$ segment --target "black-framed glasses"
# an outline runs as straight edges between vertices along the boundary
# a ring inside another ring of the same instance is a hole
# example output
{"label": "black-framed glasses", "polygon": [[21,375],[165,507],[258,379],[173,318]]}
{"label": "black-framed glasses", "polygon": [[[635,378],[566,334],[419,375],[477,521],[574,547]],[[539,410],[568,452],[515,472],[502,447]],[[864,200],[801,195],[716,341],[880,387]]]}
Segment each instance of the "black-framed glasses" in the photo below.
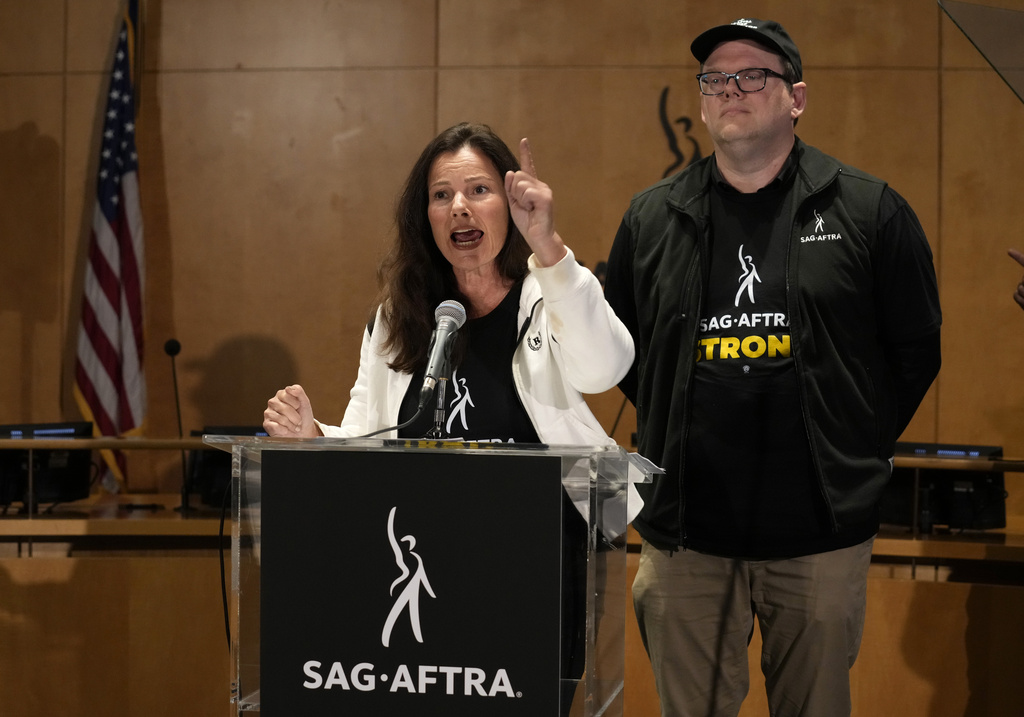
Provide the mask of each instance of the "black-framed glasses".
{"label": "black-framed glasses", "polygon": [[725,92],[729,79],[735,80],[737,88],[741,91],[747,93],[760,91],[765,88],[768,77],[772,76],[785,80],[783,75],[768,68],[746,68],[735,73],[713,72],[699,73],[696,77],[702,94],[710,96],[720,95]]}

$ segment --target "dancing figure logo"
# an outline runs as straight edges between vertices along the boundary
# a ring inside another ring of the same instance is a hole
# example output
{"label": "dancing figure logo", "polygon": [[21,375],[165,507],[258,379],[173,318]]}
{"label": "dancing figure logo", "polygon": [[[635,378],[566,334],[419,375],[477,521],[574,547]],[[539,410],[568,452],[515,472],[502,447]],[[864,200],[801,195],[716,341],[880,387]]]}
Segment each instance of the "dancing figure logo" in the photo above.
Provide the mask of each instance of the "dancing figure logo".
{"label": "dancing figure logo", "polygon": [[754,264],[752,255],[744,255],[743,251],[744,247],[740,244],[738,256],[742,274],[739,278],[740,285],[735,297],[734,306],[738,307],[742,295],[746,292],[751,304],[755,304],[754,293],[754,282],[761,282]]}
{"label": "dancing figure logo", "polygon": [[[400,541],[396,539],[394,523],[397,506],[391,508],[388,520],[388,536],[400,573],[390,588],[390,594],[394,596],[396,587],[404,583],[385,622],[382,634],[382,645],[388,647],[394,626],[403,611],[408,608],[410,622],[414,637],[419,643],[423,643],[419,609],[421,591],[425,590],[430,597],[436,598],[426,574],[422,558],[415,551],[416,541],[413,535],[404,535]],[[412,558],[414,562],[414,569],[410,570],[403,553]],[[406,544],[404,551],[400,542]]]}

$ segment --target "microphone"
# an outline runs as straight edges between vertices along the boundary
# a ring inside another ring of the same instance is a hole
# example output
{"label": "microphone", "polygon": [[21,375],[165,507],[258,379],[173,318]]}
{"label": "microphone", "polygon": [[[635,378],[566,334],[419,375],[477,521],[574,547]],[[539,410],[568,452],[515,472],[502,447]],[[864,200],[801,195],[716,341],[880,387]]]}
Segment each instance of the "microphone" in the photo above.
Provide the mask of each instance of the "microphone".
{"label": "microphone", "polygon": [[165,342],[164,347],[164,351],[171,359],[172,376],[173,382],[175,403],[177,412],[177,417],[179,434],[179,438],[183,437],[181,414],[180,399],[177,380],[175,362],[174,357],[178,355],[181,350],[181,346],[180,342],[172,338]]}
{"label": "microphone", "polygon": [[453,343],[457,332],[464,324],[467,318],[466,310],[460,302],[453,300],[447,300],[439,304],[435,311],[436,328],[432,334],[424,380],[420,393],[418,408],[423,409],[432,395],[437,381],[444,377],[445,370],[449,363]]}
{"label": "microphone", "polygon": [[[181,352],[181,343],[173,338],[165,342],[164,350],[171,360],[171,365],[179,438],[183,438],[180,398],[176,371],[175,356]],[[181,454],[182,468],[181,513],[184,515],[190,511],[189,498],[189,487],[186,455],[183,448]]]}

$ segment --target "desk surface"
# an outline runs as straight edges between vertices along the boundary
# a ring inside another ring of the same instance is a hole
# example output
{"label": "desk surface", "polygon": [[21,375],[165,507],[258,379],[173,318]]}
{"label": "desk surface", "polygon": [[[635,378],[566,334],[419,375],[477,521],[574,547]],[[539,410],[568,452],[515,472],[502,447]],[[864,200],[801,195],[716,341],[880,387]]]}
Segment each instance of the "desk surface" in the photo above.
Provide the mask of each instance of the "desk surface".
{"label": "desk surface", "polygon": [[212,447],[204,443],[201,437],[192,437],[188,438],[78,438],[70,439],[38,438],[0,438],[0,450],[8,449],[19,450],[70,450],[129,450],[142,449],[187,450],[212,449]]}
{"label": "desk surface", "polygon": [[927,456],[897,455],[894,460],[896,467],[931,469],[984,471],[1024,472],[1024,459],[1016,458],[960,458]]}
{"label": "desk surface", "polygon": [[[58,506],[53,513],[42,513],[32,516],[10,514],[0,517],[0,537],[14,538],[29,537],[117,536],[218,536],[220,529],[220,512],[203,506],[193,507],[189,514],[183,516],[179,509],[181,496],[174,494],[150,494],[136,495],[118,494],[114,495],[97,495],[85,500]],[[225,525],[225,533],[230,533],[230,527]]]}
{"label": "desk surface", "polygon": [[[915,538],[908,529],[883,526],[874,543],[873,555],[881,557],[892,557],[955,560],[986,560],[1024,563],[1024,516],[1007,516],[1007,529],[1001,529],[945,534],[921,534]],[[627,543],[637,547],[643,540],[631,525],[627,534]]]}
{"label": "desk surface", "polygon": [[986,560],[1024,563],[1024,518],[1018,518],[1015,522],[1008,516],[1008,529],[976,531],[970,533],[938,534],[922,534],[915,538],[906,530],[895,531],[885,528],[880,532],[873,547],[874,556],[953,560]]}

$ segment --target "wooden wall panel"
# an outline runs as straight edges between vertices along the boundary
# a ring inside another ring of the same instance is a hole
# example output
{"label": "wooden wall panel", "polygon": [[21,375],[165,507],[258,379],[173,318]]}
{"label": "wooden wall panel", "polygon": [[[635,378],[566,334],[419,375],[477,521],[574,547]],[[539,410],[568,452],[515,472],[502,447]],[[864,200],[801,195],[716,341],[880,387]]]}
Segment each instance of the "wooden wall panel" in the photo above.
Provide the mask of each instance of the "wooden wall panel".
{"label": "wooden wall panel", "polygon": [[[939,379],[939,435],[942,440],[1002,445],[1013,455],[1024,453],[1024,391],[1020,379],[1024,353],[1024,315],[1010,297],[1024,270],[1005,255],[1008,247],[1024,248],[1020,232],[1015,228],[1022,220],[1020,166],[1024,153],[1024,106],[993,72],[981,68],[945,71],[943,80],[942,217],[943,234],[941,287],[944,303],[944,367]],[[1024,497],[1018,489],[1012,496],[1016,512],[1024,512]]]}
{"label": "wooden wall panel", "polygon": [[184,714],[229,715],[229,657],[223,623],[217,556],[202,557],[0,558],[0,672],[5,686],[0,698],[0,711],[7,717],[33,717],[62,714],[92,717],[176,716]]}
{"label": "wooden wall panel", "polygon": [[[1020,380],[1024,343],[1024,318],[1010,297],[1024,270],[1006,256],[1006,248],[1024,246],[1015,227],[1021,217],[1019,196],[1022,189],[1019,167],[1024,154],[1021,130],[1024,125],[1024,107],[958,27],[946,17],[942,25],[943,66],[942,109],[942,224],[944,235],[941,284],[946,320],[943,345],[945,365],[939,379],[939,434],[942,439],[1003,445],[1009,455],[1024,453],[1024,389]],[[1024,485],[1014,476],[1006,482],[1009,491],[1008,514],[1024,515]],[[984,5],[1024,11],[1022,0],[998,0]]]}
{"label": "wooden wall panel", "polygon": [[61,75],[0,74],[0,240],[4,249],[0,265],[0,366],[4,367],[0,381],[0,422],[13,422],[44,413],[52,420],[60,420],[59,404],[61,347],[66,292],[64,266],[66,254],[62,241],[62,132],[64,116],[61,100]]}
{"label": "wooden wall panel", "polygon": [[628,4],[607,1],[589,2],[582,0],[554,3],[533,0],[485,5],[467,0],[440,0],[439,62],[440,66],[541,66],[678,64],[683,56],[693,61],[680,39],[681,32],[689,36],[686,26],[700,10],[681,3],[662,0],[646,3],[642,11]]}
{"label": "wooden wall panel", "polygon": [[[67,70],[77,73],[95,73],[105,77],[108,72],[117,40],[116,31],[120,26],[126,4],[123,0],[76,0],[64,3],[67,11],[66,40]],[[146,0],[146,5],[152,5],[154,0]],[[27,4],[27,0],[17,0]]]}
{"label": "wooden wall panel", "polygon": [[[786,27],[800,48],[805,69],[821,67],[894,68],[925,68],[934,64],[938,51],[937,24],[940,11],[933,0],[905,0],[899,3],[888,0],[857,0],[841,3],[804,2],[798,7],[784,0],[777,0],[762,7],[753,3],[757,17],[777,19]],[[752,3],[742,3],[749,8]]]}
{"label": "wooden wall panel", "polygon": [[150,38],[151,46],[147,54],[147,69],[162,71],[174,70],[314,68],[417,66],[430,65],[434,58],[435,0],[328,0],[321,2],[282,2],[272,0],[148,0],[150,16],[157,38]]}
{"label": "wooden wall panel", "polygon": [[440,0],[439,62],[441,66],[523,66],[596,65],[604,66],[697,65],[689,52],[689,42],[706,28],[742,17],[774,18],[783,23],[799,45],[806,65],[843,66],[925,66],[934,63],[937,50],[936,29],[938,11],[933,0],[863,0],[845,3],[806,2],[797,7],[786,0],[769,0],[755,4],[745,0],[724,0],[714,3],[675,2],[671,0],[657,0],[638,5],[605,0],[572,0],[555,3],[533,0],[487,5],[469,0]]}
{"label": "wooden wall panel", "polygon": [[[816,69],[807,73],[808,94],[807,107],[797,126],[798,135],[807,142],[849,164],[885,180],[909,202],[920,220],[934,251],[938,245],[939,172],[940,78],[936,69],[901,71],[894,82],[892,70],[854,69]],[[893,123],[893,113],[910,113],[914,121]]]}
{"label": "wooden wall panel", "polygon": [[0,74],[11,73],[56,73],[63,71],[64,63],[63,30],[65,22],[65,0],[10,0],[0,4]]}

